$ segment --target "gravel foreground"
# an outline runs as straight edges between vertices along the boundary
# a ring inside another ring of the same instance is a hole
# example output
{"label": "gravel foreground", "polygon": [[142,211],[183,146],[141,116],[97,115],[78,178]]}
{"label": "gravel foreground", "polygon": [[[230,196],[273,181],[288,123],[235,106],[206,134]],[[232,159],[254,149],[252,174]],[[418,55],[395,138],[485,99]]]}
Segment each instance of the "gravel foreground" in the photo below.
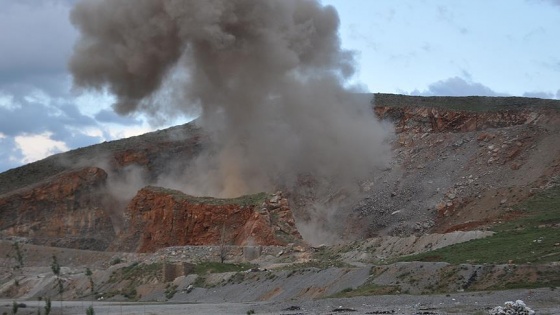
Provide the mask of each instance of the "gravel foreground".
{"label": "gravel foreground", "polygon": [[[130,315],[145,314],[155,315],[160,314],[276,314],[293,315],[300,314],[362,314],[429,315],[452,314],[487,314],[491,308],[502,305],[507,301],[523,300],[526,304],[538,314],[560,314],[560,294],[551,288],[529,289],[486,292],[459,293],[443,295],[394,295],[359,297],[339,299],[297,300],[280,302],[220,303],[212,304],[144,303],[94,302],[95,315],[124,314]],[[92,302],[82,301],[64,301],[63,315],[86,314],[85,310]],[[37,307],[43,308],[45,302],[31,301],[24,301],[25,307],[20,307],[17,314],[37,314]],[[0,300],[0,312],[11,314],[13,300]],[[52,301],[53,310],[51,314],[60,314],[60,302]]]}

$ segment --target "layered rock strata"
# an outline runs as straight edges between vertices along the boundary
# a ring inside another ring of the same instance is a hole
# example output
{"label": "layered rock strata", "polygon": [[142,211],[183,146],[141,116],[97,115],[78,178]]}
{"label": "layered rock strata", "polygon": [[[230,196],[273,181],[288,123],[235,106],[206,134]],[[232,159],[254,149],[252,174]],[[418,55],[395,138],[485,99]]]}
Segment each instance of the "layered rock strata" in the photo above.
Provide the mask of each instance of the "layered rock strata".
{"label": "layered rock strata", "polygon": [[301,237],[296,228],[294,220],[286,199],[279,194],[269,195],[264,193],[231,199],[221,199],[206,197],[196,197],[187,195],[175,190],[149,186],[140,190],[127,207],[125,215],[126,227],[111,249],[123,251],[152,252],[164,247],[190,245],[285,245],[292,242],[300,241]]}
{"label": "layered rock strata", "polygon": [[86,168],[64,172],[35,185],[14,191],[0,196],[0,235],[4,238],[16,238],[34,243],[34,244],[85,249],[104,250],[115,237],[110,216],[103,204],[103,200],[100,189],[104,186],[107,176],[104,170],[94,167]]}

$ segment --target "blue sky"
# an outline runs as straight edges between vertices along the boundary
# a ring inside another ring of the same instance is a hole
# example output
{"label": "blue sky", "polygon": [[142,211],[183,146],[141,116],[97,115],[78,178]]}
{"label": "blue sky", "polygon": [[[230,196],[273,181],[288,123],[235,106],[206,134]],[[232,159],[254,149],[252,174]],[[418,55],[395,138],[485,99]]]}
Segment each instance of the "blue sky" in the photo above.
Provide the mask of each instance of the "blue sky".
{"label": "blue sky", "polygon": [[560,1],[524,0],[465,0],[371,1],[326,0],[322,3],[336,6],[341,20],[341,35],[344,47],[357,51],[360,71],[359,78],[371,91],[412,94],[460,95],[469,94],[536,96],[550,98],[560,98],[560,16]]}
{"label": "blue sky", "polygon": [[[502,95],[529,96],[560,99],[560,0],[322,0],[323,5],[332,5],[338,10],[341,22],[340,33],[343,48],[355,51],[358,71],[352,83],[358,83],[371,92],[378,92],[423,95]],[[68,14],[76,0],[0,0],[0,172],[66,150],[138,134],[187,121],[190,117],[179,117],[173,121],[148,122],[144,116],[120,117],[111,110],[113,96],[102,93],[81,92],[72,89],[71,78],[66,67],[77,33],[68,20]]]}

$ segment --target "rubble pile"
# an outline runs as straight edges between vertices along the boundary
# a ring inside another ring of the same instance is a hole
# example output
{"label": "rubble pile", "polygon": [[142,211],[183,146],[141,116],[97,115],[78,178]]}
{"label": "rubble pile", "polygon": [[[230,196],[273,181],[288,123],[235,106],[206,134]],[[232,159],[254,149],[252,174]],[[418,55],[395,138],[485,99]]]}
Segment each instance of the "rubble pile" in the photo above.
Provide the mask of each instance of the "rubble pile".
{"label": "rubble pile", "polygon": [[528,307],[526,305],[522,300],[518,300],[514,302],[510,301],[504,303],[504,306],[498,306],[493,308],[489,313],[491,315],[531,315],[535,314],[535,311]]}

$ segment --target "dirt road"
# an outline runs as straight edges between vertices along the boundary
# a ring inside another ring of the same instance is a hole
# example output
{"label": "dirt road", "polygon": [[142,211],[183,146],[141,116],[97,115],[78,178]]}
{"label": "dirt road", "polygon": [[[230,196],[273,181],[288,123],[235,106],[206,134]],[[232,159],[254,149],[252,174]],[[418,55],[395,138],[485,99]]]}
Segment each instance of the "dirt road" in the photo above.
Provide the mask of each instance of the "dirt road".
{"label": "dirt road", "polygon": [[[520,299],[539,314],[560,314],[560,295],[556,290],[546,289],[496,291],[490,292],[459,293],[443,295],[396,295],[374,296],[338,299],[298,300],[278,302],[224,303],[205,304],[171,303],[140,303],[94,302],[95,315],[118,315],[122,314],[131,315],[162,314],[176,315],[193,314],[249,314],[252,310],[256,314],[284,315],[307,314],[415,314],[442,315],[447,314],[487,314],[490,308],[501,305],[506,301]],[[78,314],[85,314],[90,302],[80,301],[65,301],[63,314],[67,315]],[[37,314],[37,307],[43,308],[45,302],[31,301],[24,301],[27,307],[19,309],[17,314]],[[13,300],[0,300],[0,312],[11,313]],[[52,301],[53,314],[60,314],[60,302]]]}

